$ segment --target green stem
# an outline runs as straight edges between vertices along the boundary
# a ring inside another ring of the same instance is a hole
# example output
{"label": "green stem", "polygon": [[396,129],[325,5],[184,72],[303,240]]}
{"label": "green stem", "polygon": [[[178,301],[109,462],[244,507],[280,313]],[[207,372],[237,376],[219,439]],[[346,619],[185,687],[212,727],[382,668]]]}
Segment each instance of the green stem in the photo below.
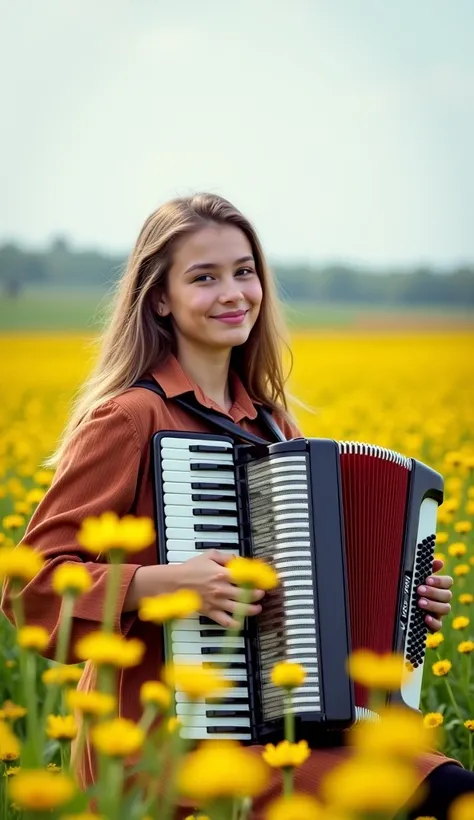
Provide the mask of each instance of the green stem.
{"label": "green stem", "polygon": [[[66,662],[72,626],[72,621],[75,596],[70,594],[66,594],[63,599],[59,624],[58,638],[56,647],[55,660],[56,663],[62,665]],[[41,718],[43,727],[45,726],[48,715],[52,713],[55,707],[60,685],[53,683],[48,687]]]}
{"label": "green stem", "polygon": [[24,686],[27,714],[27,725],[28,739],[30,743],[35,765],[41,765],[42,759],[38,718],[36,690],[36,655],[32,652],[27,650],[25,660],[24,669],[25,673]]}
{"label": "green stem", "polygon": [[121,553],[113,557],[110,567],[110,572],[107,583],[102,627],[104,632],[113,632],[114,628],[117,599],[120,586],[122,571],[122,564],[118,562],[122,557]]}
{"label": "green stem", "polygon": [[123,793],[124,779],[124,768],[122,759],[109,758],[106,769],[106,779],[103,781],[101,798],[101,813],[109,820],[118,820],[119,816]]}
{"label": "green stem", "polygon": [[282,769],[283,783],[283,793],[285,797],[289,797],[293,794],[294,778],[294,772],[293,767],[285,767]]}
{"label": "green stem", "polygon": [[5,774],[6,770],[6,765],[0,761],[0,820],[7,820],[8,814],[8,806],[7,787],[7,783],[8,779]]}
{"label": "green stem", "polygon": [[285,739],[290,743],[295,743],[295,731],[294,714],[292,706],[292,696],[291,691],[285,689],[284,700],[284,731]]}
{"label": "green stem", "polygon": [[70,747],[69,743],[65,741],[60,741],[60,754],[62,773],[67,774],[70,769]]}
{"label": "green stem", "polygon": [[474,759],[473,740],[472,733],[469,729],[469,770],[473,772],[474,764]]}
{"label": "green stem", "polygon": [[453,706],[454,710],[462,725],[464,724],[464,719],[460,711],[454,696],[451,686],[445,676],[444,679],[445,683],[448,693],[449,697]]}

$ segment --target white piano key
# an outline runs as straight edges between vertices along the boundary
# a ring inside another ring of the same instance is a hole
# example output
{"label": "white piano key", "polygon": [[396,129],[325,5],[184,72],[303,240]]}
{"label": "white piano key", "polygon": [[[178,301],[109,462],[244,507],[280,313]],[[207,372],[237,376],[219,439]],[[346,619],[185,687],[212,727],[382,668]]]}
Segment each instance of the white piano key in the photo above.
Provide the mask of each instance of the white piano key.
{"label": "white piano key", "polygon": [[167,538],[166,546],[169,551],[191,551],[195,550],[195,555],[199,555],[204,551],[193,546],[195,543],[203,541],[207,542],[228,543],[234,545],[238,542],[237,534],[232,532],[211,532],[207,533],[197,532],[193,532],[187,529],[185,537],[177,538],[173,537]]}
{"label": "white piano key", "polygon": [[189,449],[190,445],[197,446],[228,447],[232,448],[232,443],[222,438],[218,438],[214,439],[210,437],[205,439],[201,437],[191,438],[193,437],[184,437],[177,435],[179,436],[163,436],[160,443],[162,447],[172,447],[177,450],[182,449]]}
{"label": "white piano key", "polygon": [[251,735],[250,731],[244,732],[246,731],[231,733],[224,733],[226,732],[208,734],[204,727],[187,727],[185,726],[180,729],[180,734],[184,739],[197,740],[208,739],[231,740],[242,741],[251,740]]}
{"label": "white piano key", "polygon": [[[203,702],[190,703],[180,703],[176,709],[178,716],[183,716],[186,722],[188,715],[198,715],[205,716],[207,711],[235,711],[240,713],[240,716],[244,716],[249,710],[249,704],[244,702],[236,704],[228,704],[224,703],[212,704],[206,704]],[[227,718],[228,722],[232,720],[232,718]]]}
{"label": "white piano key", "polygon": [[238,532],[200,531],[194,532],[192,528],[181,528],[171,527],[165,529],[170,540],[183,540],[187,538],[190,539],[192,535],[195,541],[204,541],[208,542],[212,541],[221,542],[235,542],[238,536]]}
{"label": "white piano key", "polygon": [[225,489],[223,488],[218,490],[210,488],[194,489],[191,485],[192,483],[196,483],[197,479],[186,481],[165,481],[163,484],[163,493],[172,495],[176,494],[191,495],[196,493],[225,494],[231,498],[235,497],[235,481],[232,477],[230,481],[226,480],[230,477],[230,473],[226,478],[225,482],[215,480],[213,483],[225,483]]}
{"label": "white piano key", "polygon": [[[172,564],[181,563],[197,556],[201,554],[205,554],[207,550],[200,550],[186,551],[185,550],[168,552],[167,557],[168,563]],[[239,555],[239,550],[235,548],[230,549],[228,548],[220,547],[218,551],[231,555]]]}
{"label": "white piano key", "polygon": [[162,448],[161,453],[162,464],[166,465],[169,462],[173,462],[180,461],[188,463],[200,463],[204,462],[215,463],[233,464],[233,458],[232,453],[200,452],[191,452],[185,449],[177,450],[173,448]]}
{"label": "white piano key", "polygon": [[177,651],[181,651],[181,644],[205,646],[215,646],[225,648],[235,647],[236,648],[244,648],[245,644],[243,637],[218,636],[214,637],[202,637],[198,631],[194,631],[181,632],[173,630],[172,634],[173,646]]}
{"label": "white piano key", "polygon": [[237,656],[235,654],[221,653],[214,655],[204,655],[195,651],[187,653],[174,653],[174,662],[177,664],[188,664],[199,661],[200,664],[209,664],[209,668],[216,668],[224,678],[230,677],[230,673],[234,671],[242,671],[246,673],[246,670],[234,670],[225,668],[227,663],[245,663],[245,655]]}
{"label": "white piano key", "polygon": [[165,511],[169,514],[170,507],[177,507],[180,509],[192,510],[197,508],[206,509],[216,509],[234,511],[237,509],[235,497],[225,497],[226,500],[216,501],[211,500],[213,495],[225,495],[222,493],[214,491],[214,493],[208,492],[209,500],[193,500],[192,495],[203,495],[202,491],[195,491],[195,493],[186,495],[181,493],[164,493],[164,503]]}
{"label": "white piano key", "polygon": [[[221,705],[226,703],[229,698],[233,699],[239,699],[243,702],[249,700],[249,693],[248,686],[242,682],[238,681],[229,689],[223,691],[221,696],[218,701],[217,698],[211,698],[207,700],[214,700]],[[188,696],[184,692],[176,691],[176,702],[185,703],[190,703]],[[216,704],[210,703],[206,705],[210,708]],[[205,703],[204,699],[201,703]],[[198,701],[199,704],[202,701]]]}
{"label": "white piano key", "polygon": [[238,525],[237,518],[232,516],[227,517],[213,516],[194,516],[186,519],[180,516],[165,515],[165,526],[170,529],[174,528],[178,528],[181,530],[187,530],[195,533],[194,526],[198,524],[209,525],[220,525],[237,527]]}
{"label": "white piano key", "polygon": [[217,727],[221,726],[226,728],[230,726],[234,727],[245,728],[250,727],[250,716],[234,717],[209,717],[198,714],[196,715],[190,715],[186,716],[186,727],[189,729],[193,727],[208,727],[210,726]]}
{"label": "white piano key", "polygon": [[[172,638],[173,644],[173,652],[181,654],[195,654],[197,647],[220,647],[230,654],[234,649],[238,650],[244,648],[244,642],[243,638],[232,638],[228,637],[225,641],[219,638],[202,638],[200,642],[183,640],[183,636],[180,637],[176,636]],[[233,659],[240,658],[245,659],[245,655],[240,655],[236,654]],[[205,662],[209,656],[203,655],[201,659]],[[217,655],[210,655],[211,658],[217,658]]]}
{"label": "white piano key", "polygon": [[[221,510],[225,512],[232,512],[235,516],[237,512],[237,507],[235,503],[231,504],[224,502],[198,502],[193,502],[193,506],[188,506],[173,504],[164,504],[165,519],[172,518],[189,518],[194,522],[198,519],[206,520],[211,518],[211,516],[203,515],[197,515],[195,511],[199,509],[206,510]],[[233,520],[234,516],[221,516],[217,515],[217,519],[222,521]]]}
{"label": "white piano key", "polygon": [[184,470],[163,470],[162,477],[163,482],[175,482],[182,485],[186,482],[189,489],[192,483],[202,483],[207,482],[223,484],[228,484],[233,487],[235,486],[235,475],[230,471],[224,471],[220,472],[211,470],[188,471]]}

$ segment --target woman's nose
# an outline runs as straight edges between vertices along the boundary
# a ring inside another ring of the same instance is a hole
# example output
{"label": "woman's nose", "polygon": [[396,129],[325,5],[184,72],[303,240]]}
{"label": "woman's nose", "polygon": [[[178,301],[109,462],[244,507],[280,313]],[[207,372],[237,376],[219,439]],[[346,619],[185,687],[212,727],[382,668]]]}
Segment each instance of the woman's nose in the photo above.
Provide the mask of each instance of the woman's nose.
{"label": "woman's nose", "polygon": [[243,300],[243,296],[242,289],[236,281],[223,285],[221,292],[219,296],[219,301],[223,303],[232,302],[237,302]]}

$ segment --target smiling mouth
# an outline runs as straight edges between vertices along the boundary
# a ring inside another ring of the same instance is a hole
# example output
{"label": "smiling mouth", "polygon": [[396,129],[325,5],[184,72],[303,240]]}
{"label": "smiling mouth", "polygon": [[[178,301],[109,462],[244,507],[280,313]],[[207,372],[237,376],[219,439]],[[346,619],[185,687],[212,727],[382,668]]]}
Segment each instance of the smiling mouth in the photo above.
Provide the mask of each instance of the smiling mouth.
{"label": "smiling mouth", "polygon": [[242,311],[229,312],[210,317],[231,324],[235,323],[236,324],[240,322],[244,319],[248,312],[247,310]]}

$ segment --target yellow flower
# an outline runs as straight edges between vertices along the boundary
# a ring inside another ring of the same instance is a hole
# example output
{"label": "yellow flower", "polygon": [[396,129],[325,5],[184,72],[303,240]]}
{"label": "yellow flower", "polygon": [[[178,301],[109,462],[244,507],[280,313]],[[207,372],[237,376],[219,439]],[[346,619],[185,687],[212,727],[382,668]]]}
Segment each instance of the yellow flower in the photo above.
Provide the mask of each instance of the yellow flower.
{"label": "yellow flower", "polygon": [[452,622],[452,627],[456,630],[460,630],[464,629],[469,625],[470,621],[469,617],[463,616],[459,616],[455,618],[454,618]]}
{"label": "yellow flower", "polygon": [[289,690],[301,686],[304,682],[306,675],[304,668],[300,664],[292,662],[282,662],[274,665],[271,675],[271,680],[274,686],[284,688]]}
{"label": "yellow flower", "polygon": [[94,746],[99,752],[110,757],[125,757],[136,753],[143,745],[145,738],[145,731],[132,721],[122,718],[115,718],[109,721],[102,722],[94,726],[91,731],[91,739]]}
{"label": "yellow flower", "polygon": [[265,815],[265,820],[320,820],[331,819],[314,798],[305,794],[293,793],[292,795],[279,797],[270,804]]}
{"label": "yellow flower", "polygon": [[45,628],[38,626],[24,626],[17,631],[17,641],[19,646],[25,649],[34,650],[38,652],[43,652],[49,644],[49,634]]}
{"label": "yellow flower", "polygon": [[353,680],[368,687],[386,690],[394,690],[400,687],[402,681],[407,674],[402,655],[388,654],[379,655],[368,650],[361,649],[352,653],[348,660],[348,671]]}
{"label": "yellow flower", "polygon": [[194,815],[189,815],[184,819],[187,820],[211,820],[208,815],[200,814],[192,814]]}
{"label": "yellow flower", "polygon": [[474,732],[474,720],[470,719],[464,721],[464,727],[469,730],[469,731]]}
{"label": "yellow flower", "polygon": [[461,557],[465,555],[467,551],[466,545],[462,542],[455,542],[448,547],[448,552],[450,556],[455,557]]}
{"label": "yellow flower", "polygon": [[127,668],[136,666],[141,662],[145,649],[144,643],[135,637],[129,640],[118,634],[110,634],[99,631],[85,636],[76,643],[75,650],[78,658],[82,660],[89,660],[97,666],[107,665],[119,668]]}
{"label": "yellow flower", "polygon": [[176,731],[182,726],[182,722],[181,721],[178,717],[174,716],[173,716],[168,719],[166,727],[169,734],[173,734]]}
{"label": "yellow flower", "polygon": [[183,589],[173,593],[159,595],[152,597],[146,597],[140,600],[138,615],[141,620],[146,621],[150,621],[156,624],[164,623],[170,620],[189,617],[199,610],[202,605],[202,600],[199,594],[191,590]]}
{"label": "yellow flower", "polygon": [[435,728],[439,727],[443,723],[444,719],[443,715],[439,712],[432,712],[426,714],[423,719],[424,726],[428,729]]}
{"label": "yellow flower", "polygon": [[473,501],[472,499],[467,501],[465,509],[466,514],[472,516],[474,515],[474,499]]}
{"label": "yellow flower", "polygon": [[432,665],[432,670],[434,675],[439,677],[444,676],[448,674],[452,667],[451,661],[447,660],[439,660]]}
{"label": "yellow flower", "polygon": [[9,795],[12,801],[22,809],[29,811],[44,812],[56,809],[70,801],[75,793],[76,787],[72,778],[60,773],[54,773],[50,771],[38,769],[39,770],[22,770],[14,778],[9,781]]}
{"label": "yellow flower", "polygon": [[17,501],[14,505],[14,512],[20,515],[27,516],[31,514],[31,508],[29,504],[25,501]]}
{"label": "yellow flower", "polygon": [[6,530],[15,530],[23,527],[25,523],[25,519],[23,515],[15,514],[11,514],[4,517],[2,521],[3,528]]}
{"label": "yellow flower", "polygon": [[445,531],[441,531],[436,534],[436,543],[439,545],[445,544],[449,540],[449,536],[447,532]]}
{"label": "yellow flower", "polygon": [[453,570],[454,574],[457,576],[463,576],[467,575],[470,571],[470,569],[469,565],[465,564],[460,564],[456,566],[455,566]]}
{"label": "yellow flower", "polygon": [[33,479],[35,483],[42,487],[48,487],[51,485],[54,475],[54,471],[50,470],[42,469],[33,474]]}
{"label": "yellow flower", "polygon": [[363,754],[372,756],[376,759],[387,756],[391,759],[396,757],[404,759],[413,759],[427,749],[432,741],[432,736],[428,736],[420,715],[398,704],[379,710],[380,719],[360,721],[350,732],[351,743]]}
{"label": "yellow flower", "polygon": [[[90,812],[82,812],[75,814],[71,814],[61,815],[60,820],[106,820],[103,816]],[[145,820],[145,818],[142,819]]]}
{"label": "yellow flower", "polygon": [[16,775],[21,769],[21,767],[19,766],[10,766],[5,770],[5,775],[8,777]]}
{"label": "yellow flower", "polygon": [[230,578],[231,582],[239,586],[246,586],[267,591],[277,587],[279,582],[277,573],[272,567],[261,559],[252,559],[239,556],[235,556],[227,563],[226,568],[230,574]]}
{"label": "yellow flower", "polygon": [[469,640],[465,641],[463,641],[458,644],[457,649],[460,653],[465,654],[470,654],[473,650],[474,652],[474,642]]}
{"label": "yellow flower", "polygon": [[459,534],[465,534],[469,533],[472,529],[472,525],[470,521],[464,520],[466,521],[460,521],[455,523],[454,528],[455,532]]}
{"label": "yellow flower", "polygon": [[31,581],[37,575],[44,565],[44,560],[37,552],[25,545],[21,545],[16,547],[2,547],[0,550],[0,579],[8,578],[14,581],[24,583]]}
{"label": "yellow flower", "polygon": [[116,697],[112,695],[92,690],[86,691],[69,690],[66,694],[66,702],[69,709],[76,710],[89,717],[95,716],[99,717],[107,715],[114,711],[116,707]]}
{"label": "yellow flower", "polygon": [[450,451],[445,454],[445,463],[447,467],[459,467],[463,462],[463,454],[459,451]]}
{"label": "yellow flower", "polygon": [[459,602],[464,605],[468,605],[474,602],[474,596],[470,593],[463,593],[459,595]]}
{"label": "yellow flower", "polygon": [[472,486],[468,488],[468,498],[473,499],[474,499],[474,486]]}
{"label": "yellow flower", "polygon": [[34,488],[28,492],[26,496],[26,500],[28,504],[35,505],[39,504],[44,497],[45,493],[44,491],[38,488]]}
{"label": "yellow flower", "polygon": [[57,568],[54,572],[52,578],[52,586],[54,591],[59,595],[69,594],[75,596],[86,592],[92,587],[92,578],[85,566],[81,563],[65,563]]}
{"label": "yellow flower", "polygon": [[50,738],[60,740],[71,740],[76,737],[78,729],[75,719],[72,715],[60,716],[62,715],[48,715],[47,720],[46,734]]}
{"label": "yellow flower", "polygon": [[129,515],[121,519],[113,512],[105,512],[99,517],[89,517],[84,520],[77,536],[78,543],[85,549],[93,554],[114,552],[115,551],[131,553],[138,552],[154,542],[156,537],[152,520],[146,517],[140,518]]}
{"label": "yellow flower", "polygon": [[378,760],[370,758],[359,757],[341,763],[325,777],[323,784],[323,795],[335,808],[358,812],[386,812],[398,810],[413,794],[418,783],[418,778],[412,766],[389,760]]}
{"label": "yellow flower", "polygon": [[23,717],[28,713],[25,707],[16,704],[9,700],[8,700],[3,703],[1,708],[4,718],[8,720],[14,721]]}
{"label": "yellow flower", "polygon": [[449,820],[472,820],[474,817],[474,793],[463,795],[455,799],[450,809],[449,816]]}
{"label": "yellow flower", "polygon": [[433,557],[434,557],[435,560],[439,560],[444,562],[443,563],[446,561],[446,557],[444,553],[440,552],[435,552]]}
{"label": "yellow flower", "polygon": [[447,512],[452,513],[456,512],[459,509],[460,503],[459,499],[455,498],[456,497],[446,498],[443,505],[443,509]]}
{"label": "yellow flower", "polygon": [[437,648],[444,640],[444,636],[440,631],[435,633],[428,633],[426,637],[425,643],[427,648],[433,648],[431,649]]}
{"label": "yellow flower", "polygon": [[163,675],[165,683],[170,687],[184,693],[192,700],[196,700],[203,697],[216,696],[222,691],[227,689],[232,685],[232,681],[227,680],[219,675],[217,670],[212,669],[192,664],[187,665],[181,664],[169,664],[165,666]]}
{"label": "yellow flower", "polygon": [[254,797],[261,793],[267,785],[269,777],[269,770],[261,759],[256,754],[232,741],[213,741],[209,740],[195,751],[185,757],[181,764],[178,775],[178,789],[181,794],[192,798],[199,803],[227,797]]}
{"label": "yellow flower", "polygon": [[8,725],[2,721],[0,721],[0,760],[5,762],[7,761],[16,760],[20,755],[20,743]]}
{"label": "yellow flower", "polygon": [[271,744],[267,744],[262,754],[263,758],[268,765],[274,768],[300,767],[310,756],[310,751],[307,741],[303,740],[297,743],[291,743],[287,740],[283,740],[276,745]]}
{"label": "yellow flower", "polygon": [[47,685],[77,684],[82,677],[83,671],[80,667],[72,665],[60,665],[51,667],[43,672],[42,677],[42,681]]}
{"label": "yellow flower", "polygon": [[142,704],[151,704],[155,705],[164,711],[169,708],[171,701],[171,692],[165,685],[160,682],[151,681],[147,681],[140,687],[140,699]]}

